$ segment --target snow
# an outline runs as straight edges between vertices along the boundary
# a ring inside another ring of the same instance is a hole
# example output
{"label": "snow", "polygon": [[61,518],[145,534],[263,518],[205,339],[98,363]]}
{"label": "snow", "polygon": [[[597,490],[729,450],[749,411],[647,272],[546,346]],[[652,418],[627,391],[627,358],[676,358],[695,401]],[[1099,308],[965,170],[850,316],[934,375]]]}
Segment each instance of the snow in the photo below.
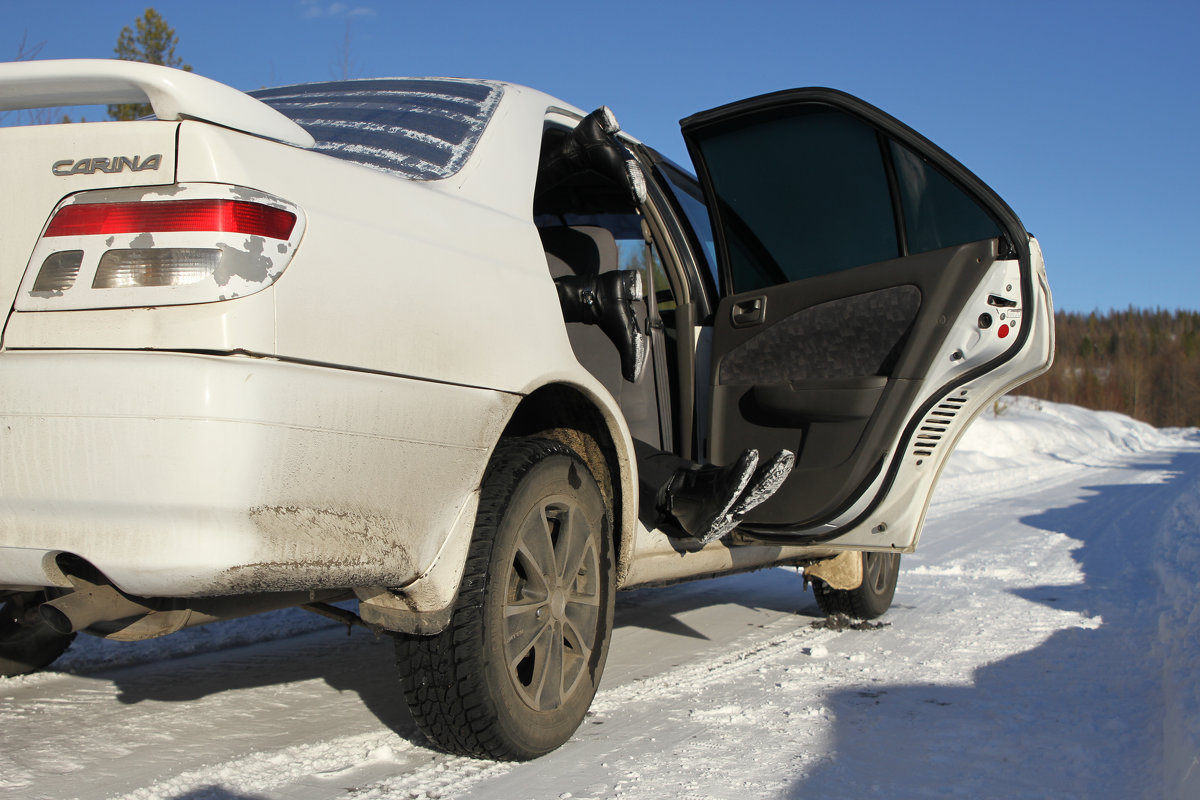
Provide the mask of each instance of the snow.
{"label": "snow", "polygon": [[524,765],[451,757],[428,748],[402,704],[388,641],[295,610],[230,621],[135,645],[81,637],[49,673],[0,681],[0,798],[605,798],[962,797],[979,798],[1200,797],[1200,439],[1194,430],[1158,430],[1124,417],[1022,398],[1007,398],[973,424],[943,474],[917,553],[904,558],[895,602],[880,627],[857,630],[812,626],[821,616],[793,570],[784,568],[620,595],[609,667],[588,719],[563,749]]}

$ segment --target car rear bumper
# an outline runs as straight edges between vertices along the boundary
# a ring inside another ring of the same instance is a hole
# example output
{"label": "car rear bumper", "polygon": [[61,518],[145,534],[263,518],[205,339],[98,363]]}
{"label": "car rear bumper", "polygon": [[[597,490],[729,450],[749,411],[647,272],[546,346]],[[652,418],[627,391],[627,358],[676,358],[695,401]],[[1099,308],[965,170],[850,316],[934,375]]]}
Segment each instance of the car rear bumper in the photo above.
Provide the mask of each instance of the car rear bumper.
{"label": "car rear bumper", "polygon": [[519,398],[495,391],[258,358],[157,352],[14,352],[0,353],[0,585],[62,585],[55,557],[66,552],[87,560],[126,593],[145,596],[190,596],[360,586],[404,586],[427,571],[478,483],[493,445]]}

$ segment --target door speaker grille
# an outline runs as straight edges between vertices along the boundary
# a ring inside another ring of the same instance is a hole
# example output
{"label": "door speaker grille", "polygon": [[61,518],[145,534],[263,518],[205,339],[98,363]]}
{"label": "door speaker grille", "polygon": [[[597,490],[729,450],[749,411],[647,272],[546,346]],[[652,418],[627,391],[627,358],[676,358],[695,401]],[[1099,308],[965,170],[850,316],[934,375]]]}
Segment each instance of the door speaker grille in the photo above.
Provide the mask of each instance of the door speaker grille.
{"label": "door speaker grille", "polygon": [[912,455],[919,459],[932,456],[938,447],[941,446],[951,425],[960,413],[967,400],[966,392],[962,392],[958,395],[944,399],[932,408],[916,431],[912,447]]}

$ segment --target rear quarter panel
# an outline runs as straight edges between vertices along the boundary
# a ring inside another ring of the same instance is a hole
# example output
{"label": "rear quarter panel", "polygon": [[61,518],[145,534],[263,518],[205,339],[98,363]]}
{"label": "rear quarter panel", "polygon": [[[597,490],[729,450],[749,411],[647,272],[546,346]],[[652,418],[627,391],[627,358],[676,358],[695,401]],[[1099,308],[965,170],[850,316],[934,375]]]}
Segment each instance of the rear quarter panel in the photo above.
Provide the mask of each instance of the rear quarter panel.
{"label": "rear quarter panel", "polygon": [[[513,111],[494,118],[472,162],[450,181],[422,182],[400,179],[320,154],[283,146],[195,122],[180,125],[180,180],[232,183],[270,192],[302,206],[309,225],[294,260],[274,286],[277,356],[514,392],[525,391],[544,374],[578,367],[564,335],[561,314],[530,212],[540,127],[526,140],[527,126],[515,125]],[[472,196],[472,186],[481,186],[486,204]]]}

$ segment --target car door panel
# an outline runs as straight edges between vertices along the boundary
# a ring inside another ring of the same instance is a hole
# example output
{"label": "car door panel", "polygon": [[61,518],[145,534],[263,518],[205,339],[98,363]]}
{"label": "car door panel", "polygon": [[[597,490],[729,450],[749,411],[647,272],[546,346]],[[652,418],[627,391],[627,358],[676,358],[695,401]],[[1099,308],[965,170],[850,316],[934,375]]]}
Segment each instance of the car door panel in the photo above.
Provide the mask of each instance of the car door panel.
{"label": "car door panel", "polygon": [[949,320],[958,318],[979,284],[977,274],[985,261],[995,261],[995,244],[989,241],[878,263],[755,292],[765,310],[761,325],[735,326],[731,315],[741,296],[725,297],[718,307],[714,328],[714,372],[711,456],[714,463],[728,463],[745,447],[756,447],[766,454],[784,446],[797,452],[797,466],[781,491],[747,518],[752,525],[813,525],[851,503],[862,484],[875,474],[903,418],[902,411],[917,401],[923,375],[944,350]]}
{"label": "car door panel", "polygon": [[[793,312],[766,327],[765,294],[758,297],[758,306],[763,309],[760,322],[750,331],[747,325],[739,325],[737,314],[731,314],[732,330],[753,335],[739,343],[728,342],[718,369],[719,383],[778,383],[883,374],[892,355],[907,333],[921,305],[921,289],[912,285],[901,285],[822,302]],[[739,303],[733,302],[732,308],[735,313]]]}
{"label": "car door panel", "polygon": [[[709,456],[712,463],[729,463],[747,446],[768,454],[785,447],[797,451],[797,466],[781,490],[746,518],[743,534],[770,533],[772,541],[828,537],[848,513],[880,500],[894,481],[908,439],[932,450],[939,434],[920,422],[950,389],[994,372],[1021,347],[1030,330],[1021,320],[1032,286],[1027,234],[1014,214],[991,190],[933,144],[869,104],[831,90],[795,90],[731,105],[683,120],[683,130],[712,214],[721,278],[721,297],[714,316]],[[896,530],[893,543],[912,542],[913,532]],[[1007,380],[1000,369],[994,382]]]}

